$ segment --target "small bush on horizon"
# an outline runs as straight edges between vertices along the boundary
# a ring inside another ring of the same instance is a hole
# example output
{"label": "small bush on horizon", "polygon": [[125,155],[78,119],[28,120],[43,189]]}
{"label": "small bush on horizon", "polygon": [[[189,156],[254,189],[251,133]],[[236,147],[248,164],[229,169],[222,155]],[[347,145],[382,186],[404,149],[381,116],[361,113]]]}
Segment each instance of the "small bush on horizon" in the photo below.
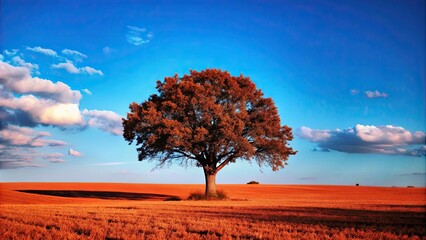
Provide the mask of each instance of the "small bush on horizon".
{"label": "small bush on horizon", "polygon": [[259,184],[259,182],[255,181],[251,181],[246,184]]}
{"label": "small bush on horizon", "polygon": [[226,192],[222,190],[218,190],[215,195],[206,195],[203,193],[199,191],[190,193],[188,200],[227,200],[229,199],[227,194]]}

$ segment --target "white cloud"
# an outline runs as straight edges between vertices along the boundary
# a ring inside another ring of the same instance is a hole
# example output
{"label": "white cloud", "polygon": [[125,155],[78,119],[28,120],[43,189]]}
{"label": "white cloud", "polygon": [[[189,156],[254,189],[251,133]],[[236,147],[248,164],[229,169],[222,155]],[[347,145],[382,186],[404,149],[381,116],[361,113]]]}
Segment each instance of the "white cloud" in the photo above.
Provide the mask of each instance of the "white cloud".
{"label": "white cloud", "polygon": [[85,109],[81,112],[87,119],[87,124],[92,127],[96,127],[104,131],[110,132],[111,133],[115,135],[122,135],[123,130],[122,127],[122,117],[116,113],[111,111],[99,110],[89,110]]}
{"label": "white cloud", "polygon": [[49,99],[44,99],[38,98],[32,95],[25,95],[18,98],[0,98],[0,106],[12,109],[17,109],[26,112],[31,116],[33,121],[40,124],[50,125],[57,126],[80,125],[84,125],[84,121],[80,112],[78,104],[70,103],[59,103]]}
{"label": "white cloud", "polygon": [[141,28],[134,26],[126,26],[131,30],[129,31],[141,32],[145,32],[146,30],[146,28]]}
{"label": "white cloud", "polygon": [[73,63],[69,61],[68,61],[64,63],[53,64],[51,67],[57,69],[63,69],[70,73],[74,73],[75,74],[80,73],[80,69],[76,68]]}
{"label": "white cloud", "polygon": [[43,79],[36,77],[31,77],[28,69],[23,67],[16,67],[12,66],[8,63],[0,62],[0,84],[2,84],[5,90],[11,91],[15,93],[23,94],[28,93],[36,94],[42,97],[48,97],[52,98],[57,101],[65,103],[74,103],[79,102],[82,96],[80,92],[75,90],[71,90],[69,86],[61,82],[52,83],[52,81]]}
{"label": "white cloud", "polygon": [[57,52],[51,49],[43,48],[39,46],[35,47],[26,47],[26,49],[32,51],[44,54],[45,55],[53,56],[54,57],[58,57]]}
{"label": "white cloud", "polygon": [[420,156],[424,156],[426,148],[424,145],[425,143],[425,133],[420,131],[411,132],[401,127],[389,125],[383,126],[373,126],[357,124],[354,128],[350,128],[343,130],[318,130],[305,127],[300,128],[297,134],[300,138],[305,139],[318,144],[319,149],[315,148],[318,151],[325,151],[332,150],[350,153],[373,153],[395,155]]}
{"label": "white cloud", "polygon": [[389,96],[388,94],[383,92],[381,93],[377,90],[373,91],[365,91],[365,94],[367,98],[385,98]]}
{"label": "white cloud", "polygon": [[81,157],[83,154],[71,148],[70,148],[68,152],[69,155],[76,157]]}
{"label": "white cloud", "polygon": [[75,74],[79,74],[83,73],[91,75],[97,74],[102,76],[104,75],[102,71],[100,70],[95,69],[91,67],[85,66],[87,67],[77,68],[71,61],[67,61],[63,63],[54,64],[50,66],[53,68],[58,69],[63,69],[70,73]]}
{"label": "white cloud", "polygon": [[82,89],[82,91],[88,95],[92,95],[92,92],[88,89]]}
{"label": "white cloud", "polygon": [[[88,110],[80,111],[79,104],[82,97],[81,92],[70,88],[67,84],[31,76],[40,67],[36,64],[26,62],[19,56],[11,57],[10,62],[3,62],[4,56],[0,54],[0,169],[5,169],[27,167],[42,167],[37,161],[43,159],[47,160],[52,163],[64,163],[63,154],[57,153],[48,154],[38,152],[34,149],[49,147],[64,146],[68,143],[59,140],[51,139],[48,132],[34,130],[33,128],[41,125],[58,127],[62,129],[76,128],[81,130],[89,126],[95,127],[116,135],[121,135],[122,130],[121,123],[121,117],[117,114],[110,111]],[[72,62],[68,61],[62,65],[56,66],[66,68],[70,71],[87,74],[95,74],[104,75],[101,71],[87,66],[80,68],[75,67]],[[39,47],[31,48],[27,47],[28,50],[60,58],[53,50]],[[67,53],[82,57],[77,51],[64,49],[63,54]],[[81,156],[82,154],[70,148],[69,154],[75,156]],[[92,93],[87,89],[82,89],[87,95]]]}
{"label": "white cloud", "polygon": [[86,73],[90,75],[98,74],[98,75],[102,76],[104,75],[102,71],[101,70],[97,70],[91,67],[85,66],[87,67],[84,67],[80,68],[80,70],[82,73]]}
{"label": "white cloud", "polygon": [[376,127],[376,126],[363,125],[357,124],[355,128],[356,135],[362,140],[366,142],[380,143],[385,144],[408,144],[412,143],[421,144],[425,137],[425,133],[417,131],[418,132],[412,132],[408,131],[401,127],[389,125]]}
{"label": "white cloud", "polygon": [[82,61],[83,58],[87,58],[87,55],[84,54],[75,50],[65,49],[63,49],[62,52],[62,54],[66,55],[71,56],[77,61]]}
{"label": "white cloud", "polygon": [[18,66],[24,67],[28,69],[29,69],[29,71],[33,73],[40,74],[39,70],[39,66],[36,64],[34,64],[26,62],[18,56],[16,56],[12,58],[12,62]]}
{"label": "white cloud", "polygon": [[316,130],[306,127],[302,126],[299,130],[299,136],[303,138],[308,139],[315,142],[324,140],[328,139],[331,135],[330,134],[330,130]]}
{"label": "white cloud", "polygon": [[153,33],[149,32],[150,33],[147,33],[145,28],[141,28],[134,26],[127,26],[128,30],[129,29],[126,35],[126,38],[129,43],[134,45],[137,46],[141,45],[142,44],[150,42],[150,41],[153,37]]}

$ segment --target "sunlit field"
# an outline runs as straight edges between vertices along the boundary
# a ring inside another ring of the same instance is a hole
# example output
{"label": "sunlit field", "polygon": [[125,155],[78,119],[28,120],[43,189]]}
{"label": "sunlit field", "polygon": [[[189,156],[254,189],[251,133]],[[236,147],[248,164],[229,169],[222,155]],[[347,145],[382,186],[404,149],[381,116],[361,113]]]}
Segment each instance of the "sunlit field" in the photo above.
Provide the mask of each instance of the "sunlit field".
{"label": "sunlit field", "polygon": [[7,239],[349,239],[426,239],[426,192],[425,188],[401,188],[334,186],[274,185],[219,185],[218,188],[228,193],[230,199],[225,201],[191,201],[185,200],[191,192],[203,190],[204,185],[120,184],[90,183],[1,183],[0,187],[0,239]]}

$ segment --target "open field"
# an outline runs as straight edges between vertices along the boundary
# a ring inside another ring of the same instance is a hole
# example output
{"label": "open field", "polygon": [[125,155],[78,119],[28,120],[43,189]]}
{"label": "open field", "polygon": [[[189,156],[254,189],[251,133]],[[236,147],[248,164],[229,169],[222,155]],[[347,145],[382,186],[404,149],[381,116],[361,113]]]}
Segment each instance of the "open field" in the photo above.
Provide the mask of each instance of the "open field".
{"label": "open field", "polygon": [[203,189],[204,185],[123,184],[94,183],[0,183],[0,239],[200,239],[369,239],[426,239],[426,188],[401,188],[329,186],[281,185],[219,185],[218,187],[228,193],[232,200],[224,201],[175,201],[180,198],[184,199],[192,192]]}

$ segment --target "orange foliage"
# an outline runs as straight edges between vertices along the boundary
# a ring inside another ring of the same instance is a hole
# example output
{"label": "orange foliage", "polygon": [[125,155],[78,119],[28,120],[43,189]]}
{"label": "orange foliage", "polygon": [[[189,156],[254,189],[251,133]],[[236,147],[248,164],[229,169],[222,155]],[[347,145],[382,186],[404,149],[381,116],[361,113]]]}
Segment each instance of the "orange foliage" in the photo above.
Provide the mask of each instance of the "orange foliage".
{"label": "orange foliage", "polygon": [[203,167],[208,187],[210,182],[215,189],[215,179],[216,173],[229,163],[234,163],[238,158],[250,161],[254,159],[258,164],[270,166],[274,171],[284,167],[289,156],[297,153],[287,143],[293,139],[291,127],[281,125],[277,109],[271,98],[265,98],[262,93],[248,77],[241,76],[235,77],[226,72],[215,69],[208,69],[200,72],[194,71],[181,78],[177,75],[165,78],[164,82],[157,82],[158,94],[151,95],[149,99],[141,104],[134,103],[130,104],[130,111],[127,115],[127,119],[123,119],[124,137],[129,143],[136,141],[139,161],[159,158],[159,165],[163,165],[177,159],[182,164],[193,164],[199,167]]}

